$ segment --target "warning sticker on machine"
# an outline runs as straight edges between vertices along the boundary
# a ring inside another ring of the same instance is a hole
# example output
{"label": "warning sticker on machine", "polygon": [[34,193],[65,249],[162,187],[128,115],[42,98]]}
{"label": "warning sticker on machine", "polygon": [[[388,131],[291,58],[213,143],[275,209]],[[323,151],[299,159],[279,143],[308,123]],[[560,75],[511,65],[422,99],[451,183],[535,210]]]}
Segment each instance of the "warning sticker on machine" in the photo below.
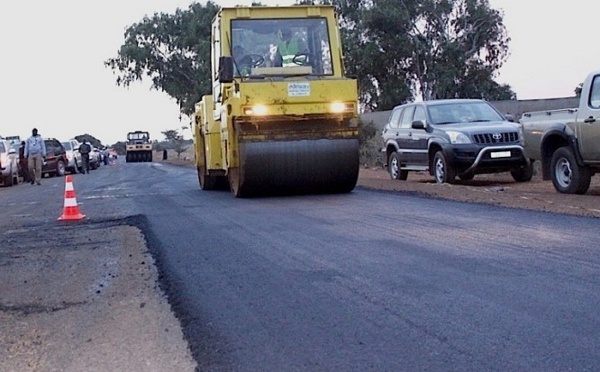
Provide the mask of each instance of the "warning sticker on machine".
{"label": "warning sticker on machine", "polygon": [[310,96],[310,83],[301,82],[301,83],[296,82],[294,83],[288,83],[288,96]]}

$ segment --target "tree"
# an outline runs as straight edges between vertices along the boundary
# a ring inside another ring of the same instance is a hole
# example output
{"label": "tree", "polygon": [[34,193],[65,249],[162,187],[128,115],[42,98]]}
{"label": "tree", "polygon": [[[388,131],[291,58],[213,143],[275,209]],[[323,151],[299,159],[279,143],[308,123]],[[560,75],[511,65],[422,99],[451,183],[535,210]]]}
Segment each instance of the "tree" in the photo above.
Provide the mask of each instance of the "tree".
{"label": "tree", "polygon": [[367,110],[387,110],[398,104],[413,100],[417,97],[428,99],[461,97],[466,98],[484,98],[490,100],[515,99],[516,95],[508,85],[500,85],[492,79],[507,57],[509,39],[502,21],[502,13],[490,8],[488,0],[343,0],[334,2],[340,15],[344,40],[346,66],[359,77],[360,101]]}
{"label": "tree", "polygon": [[177,154],[177,157],[180,158],[181,153],[185,152],[187,149],[187,147],[184,147],[185,141],[182,135],[176,130],[168,130],[161,132],[165,137],[167,141],[169,141],[172,145],[174,150]]}
{"label": "tree", "polygon": [[211,22],[220,7],[209,0],[205,5],[194,3],[186,10],[177,9],[174,14],[156,13],[151,17],[144,17],[142,21],[127,28],[124,36],[125,40],[118,52],[118,56],[104,61],[105,66],[111,68],[117,76],[116,85],[127,87],[133,82],[140,81],[145,77],[152,79],[152,88],[163,91],[176,100],[183,114],[190,115],[194,109],[194,104],[200,100],[201,96],[211,92],[210,77]]}
{"label": "tree", "polygon": [[[510,86],[497,84],[493,78],[508,56],[508,37],[499,11],[490,8],[489,0],[297,0],[303,4],[334,4],[339,15],[344,52],[344,63],[347,74],[357,77],[359,88],[359,100],[364,111],[387,110],[397,105],[420,97],[424,99],[451,98],[482,98],[490,100],[515,99],[515,95]],[[203,94],[209,94],[211,90],[211,70],[210,59],[211,21],[220,8],[210,1],[203,5],[194,3],[186,10],[178,10],[173,14],[155,14],[127,28],[124,42],[115,58],[108,59],[104,64],[117,74],[116,84],[126,86],[145,77],[151,77],[153,88],[164,91],[178,102],[182,113],[190,115]]]}

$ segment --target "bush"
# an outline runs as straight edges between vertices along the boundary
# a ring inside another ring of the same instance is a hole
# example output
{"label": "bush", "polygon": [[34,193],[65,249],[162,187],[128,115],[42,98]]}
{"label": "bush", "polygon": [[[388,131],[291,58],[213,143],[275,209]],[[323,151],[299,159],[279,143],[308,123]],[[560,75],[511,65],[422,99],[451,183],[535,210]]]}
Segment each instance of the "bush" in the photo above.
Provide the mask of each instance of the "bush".
{"label": "bush", "polygon": [[380,155],[381,143],[381,132],[376,127],[373,122],[367,122],[359,121],[359,158],[362,165],[366,167],[383,167],[383,162]]}

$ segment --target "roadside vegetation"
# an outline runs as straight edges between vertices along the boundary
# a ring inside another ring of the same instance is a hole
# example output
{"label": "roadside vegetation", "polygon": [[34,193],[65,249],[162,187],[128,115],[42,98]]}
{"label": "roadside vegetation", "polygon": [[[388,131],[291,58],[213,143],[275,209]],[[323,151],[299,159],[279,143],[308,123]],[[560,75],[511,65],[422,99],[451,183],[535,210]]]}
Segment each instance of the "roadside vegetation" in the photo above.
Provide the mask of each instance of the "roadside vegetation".
{"label": "roadside vegetation", "polygon": [[[447,98],[483,98],[489,100],[517,99],[510,86],[497,84],[493,78],[508,57],[510,40],[503,22],[503,13],[491,7],[488,0],[344,1],[302,1],[298,4],[333,4],[339,14],[345,53],[344,60],[348,75],[356,76],[359,84],[359,99],[364,112],[388,110],[401,103],[412,101],[419,96],[425,100]],[[118,86],[128,87],[132,82],[150,79],[154,89],[165,92],[179,104],[181,113],[189,116],[203,95],[211,93],[210,64],[210,23],[220,7],[209,0],[206,4],[193,3],[186,9],[177,9],[174,14],[160,13],[145,17],[127,28],[124,35],[124,40],[115,57],[106,60],[104,65],[114,71]]]}

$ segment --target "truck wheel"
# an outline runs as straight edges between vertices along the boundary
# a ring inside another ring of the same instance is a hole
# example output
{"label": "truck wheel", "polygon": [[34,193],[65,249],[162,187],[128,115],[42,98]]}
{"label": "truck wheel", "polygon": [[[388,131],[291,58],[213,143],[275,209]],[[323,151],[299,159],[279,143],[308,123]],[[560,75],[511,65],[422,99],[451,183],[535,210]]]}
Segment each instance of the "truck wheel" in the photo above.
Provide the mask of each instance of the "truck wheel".
{"label": "truck wheel", "polygon": [[397,152],[393,152],[390,156],[388,160],[388,169],[391,179],[398,180],[407,180],[408,171],[400,169],[400,161],[399,156]]}
{"label": "truck wheel", "polygon": [[436,183],[447,183],[451,184],[455,182],[455,170],[449,166],[442,151],[440,150],[435,153],[433,162],[434,168],[434,175]]}
{"label": "truck wheel", "polygon": [[553,184],[556,190],[562,193],[573,194],[585,194],[590,186],[591,178],[591,173],[587,167],[582,167],[577,164],[575,157],[572,152],[568,147],[560,147],[553,153],[551,163],[551,175]]}
{"label": "truck wheel", "polygon": [[511,171],[511,175],[516,182],[528,182],[532,179],[533,175],[533,161],[531,161],[529,165],[522,168],[516,169]]}

